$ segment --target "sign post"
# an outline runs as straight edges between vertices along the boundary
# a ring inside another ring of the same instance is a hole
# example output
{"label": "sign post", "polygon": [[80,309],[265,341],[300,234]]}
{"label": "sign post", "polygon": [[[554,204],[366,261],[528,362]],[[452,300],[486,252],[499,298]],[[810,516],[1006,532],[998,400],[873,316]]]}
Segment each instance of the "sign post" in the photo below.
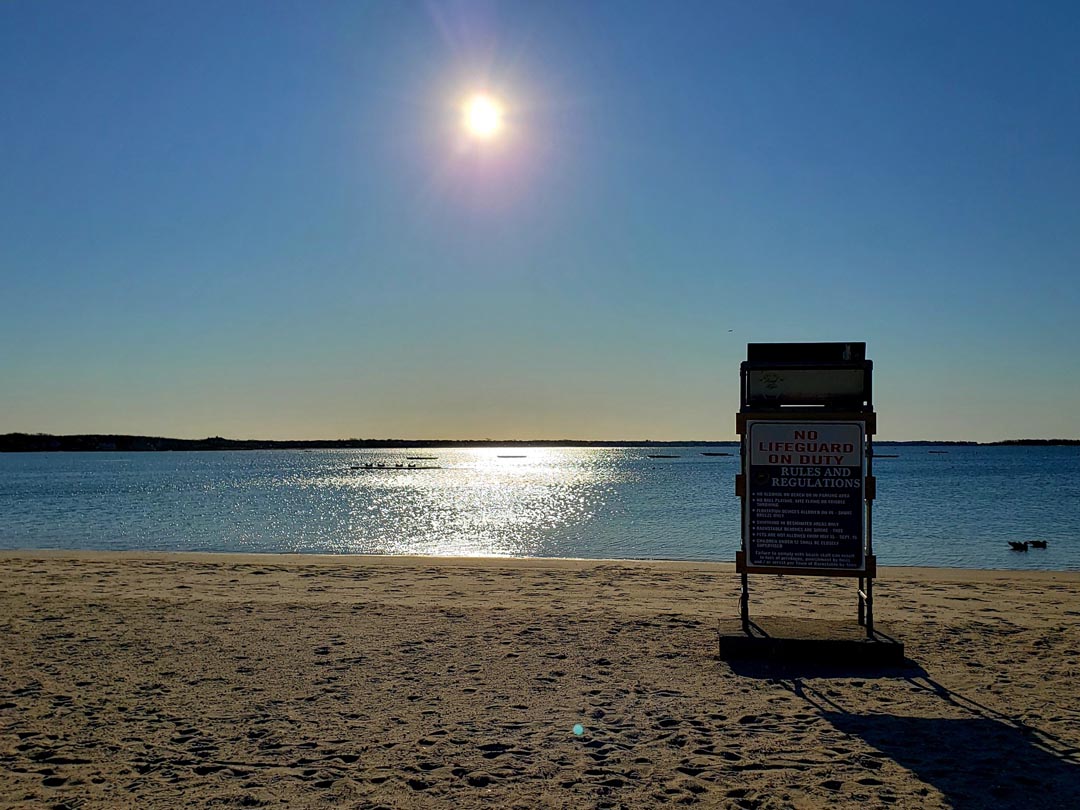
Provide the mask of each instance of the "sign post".
{"label": "sign post", "polygon": [[742,472],[736,478],[736,494],[742,498],[742,549],[735,557],[742,584],[740,611],[744,632],[749,632],[749,574],[778,574],[858,578],[858,622],[873,637],[873,579],[877,572],[872,542],[872,506],[876,491],[872,465],[876,419],[871,400],[872,362],[865,359],[865,343],[828,343],[820,344],[748,344],[748,359],[742,365],[742,401],[736,428],[741,437]]}

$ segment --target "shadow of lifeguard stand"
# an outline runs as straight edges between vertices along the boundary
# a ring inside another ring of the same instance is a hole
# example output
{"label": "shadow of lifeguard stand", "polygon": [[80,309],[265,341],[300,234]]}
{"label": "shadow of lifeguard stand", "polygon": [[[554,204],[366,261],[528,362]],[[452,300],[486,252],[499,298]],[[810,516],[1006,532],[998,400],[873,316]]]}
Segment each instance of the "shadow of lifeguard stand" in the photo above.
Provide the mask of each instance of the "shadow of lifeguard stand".
{"label": "shadow of lifeguard stand", "polygon": [[[741,473],[736,476],[736,493],[742,500],[742,548],[736,555],[736,569],[742,578],[739,622],[720,622],[719,639],[720,657],[817,658],[879,664],[898,664],[903,661],[903,645],[875,630],[873,581],[877,573],[872,538],[872,506],[877,492],[873,471],[873,436],[877,429],[872,400],[872,361],[865,359],[865,342],[748,344],[747,360],[741,364],[741,407],[735,421],[741,438]],[[857,578],[857,624],[772,618],[750,621],[750,574]]]}

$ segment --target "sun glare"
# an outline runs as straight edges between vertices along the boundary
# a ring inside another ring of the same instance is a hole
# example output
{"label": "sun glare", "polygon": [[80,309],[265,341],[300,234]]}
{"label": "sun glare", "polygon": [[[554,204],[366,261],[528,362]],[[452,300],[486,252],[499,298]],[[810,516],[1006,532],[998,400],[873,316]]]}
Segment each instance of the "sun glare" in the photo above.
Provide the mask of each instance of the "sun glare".
{"label": "sun glare", "polygon": [[490,139],[499,133],[503,125],[503,111],[501,105],[490,96],[479,94],[468,99],[464,106],[464,125],[469,134],[479,139]]}

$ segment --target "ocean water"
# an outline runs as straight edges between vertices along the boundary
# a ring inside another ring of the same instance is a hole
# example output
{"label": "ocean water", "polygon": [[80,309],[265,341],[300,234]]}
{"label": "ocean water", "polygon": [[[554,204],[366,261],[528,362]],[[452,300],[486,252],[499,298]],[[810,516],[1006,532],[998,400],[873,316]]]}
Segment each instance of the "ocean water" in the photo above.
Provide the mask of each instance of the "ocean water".
{"label": "ocean water", "polygon": [[[513,556],[731,561],[740,543],[739,501],[733,491],[739,462],[736,447],[648,449],[443,449],[431,450],[0,454],[0,548]],[[1080,448],[878,446],[877,453],[899,455],[874,461],[879,490],[874,509],[874,546],[881,564],[989,568],[1080,570]],[[1046,539],[1049,548],[1021,553],[1009,551],[1007,540]],[[438,465],[441,469],[351,469],[368,463]],[[678,455],[671,459],[648,459],[648,452]],[[438,456],[436,461],[407,461],[417,455]],[[706,457],[702,451],[734,453],[728,457]]]}

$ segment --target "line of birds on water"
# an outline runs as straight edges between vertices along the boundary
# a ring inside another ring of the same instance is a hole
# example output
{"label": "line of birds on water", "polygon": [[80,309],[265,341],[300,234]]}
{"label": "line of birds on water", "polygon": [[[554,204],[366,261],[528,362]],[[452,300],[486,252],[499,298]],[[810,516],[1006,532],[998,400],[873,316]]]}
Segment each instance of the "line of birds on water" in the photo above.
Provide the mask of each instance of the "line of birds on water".
{"label": "line of birds on water", "polygon": [[441,469],[441,467],[433,466],[418,465],[411,463],[406,465],[401,463],[392,464],[382,463],[366,463],[362,465],[350,465],[349,469],[354,470],[410,470],[414,469],[418,470],[437,469]]}
{"label": "line of birds on water", "polygon": [[1048,544],[1046,540],[1033,540],[1024,542],[1012,541],[1007,541],[1012,551],[1027,552],[1029,548],[1046,549]]}

